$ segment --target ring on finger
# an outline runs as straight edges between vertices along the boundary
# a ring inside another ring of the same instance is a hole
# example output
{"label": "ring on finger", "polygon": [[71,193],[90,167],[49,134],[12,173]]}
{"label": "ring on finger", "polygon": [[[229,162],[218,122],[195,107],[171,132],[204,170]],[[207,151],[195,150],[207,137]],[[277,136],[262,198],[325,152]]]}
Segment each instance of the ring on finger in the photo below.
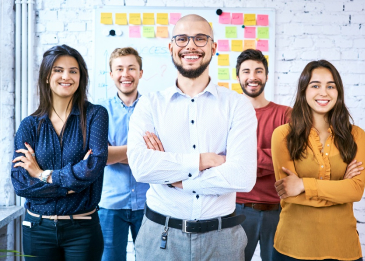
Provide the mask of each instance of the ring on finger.
{"label": "ring on finger", "polygon": [[34,157],[35,157],[35,153],[31,153],[31,156]]}

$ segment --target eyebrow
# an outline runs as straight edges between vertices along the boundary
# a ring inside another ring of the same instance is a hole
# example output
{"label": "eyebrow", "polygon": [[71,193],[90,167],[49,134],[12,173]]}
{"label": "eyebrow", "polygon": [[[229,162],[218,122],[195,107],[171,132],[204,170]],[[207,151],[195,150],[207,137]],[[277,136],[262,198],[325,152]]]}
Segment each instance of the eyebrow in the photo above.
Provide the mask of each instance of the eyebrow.
{"label": "eyebrow", "polygon": [[[255,70],[262,69],[263,70],[265,68],[261,67],[257,67],[256,69],[255,67]],[[248,68],[243,68],[242,71],[247,70],[251,70]]]}
{"label": "eyebrow", "polygon": [[[136,66],[138,65],[131,64],[127,66],[126,67]],[[118,65],[115,67],[124,67],[123,65]]]}
{"label": "eyebrow", "polygon": [[[60,69],[65,69],[63,67],[59,66],[54,66],[53,69],[57,69],[55,68]],[[75,69],[79,70],[80,69],[76,67],[72,67],[68,69]]]}
{"label": "eyebrow", "polygon": [[[312,81],[308,84],[317,83],[322,83],[319,81]],[[330,83],[335,84],[335,82],[333,81],[328,81],[327,84]]]}

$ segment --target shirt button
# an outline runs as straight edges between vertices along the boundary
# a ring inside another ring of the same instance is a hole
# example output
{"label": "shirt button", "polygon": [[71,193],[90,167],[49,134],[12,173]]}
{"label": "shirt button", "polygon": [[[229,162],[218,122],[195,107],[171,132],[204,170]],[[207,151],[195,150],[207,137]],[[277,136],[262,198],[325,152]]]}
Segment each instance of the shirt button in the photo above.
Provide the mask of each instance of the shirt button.
{"label": "shirt button", "polygon": [[196,193],[196,191],[192,191],[192,193]]}
{"label": "shirt button", "polygon": [[323,166],[322,164],[321,168],[325,167]]}
{"label": "shirt button", "polygon": [[328,153],[324,154],[327,155],[328,155]]}
{"label": "shirt button", "polygon": [[194,102],[194,99],[191,99],[192,102]]}
{"label": "shirt button", "polygon": [[192,175],[193,174],[189,173],[188,176],[191,177]]}
{"label": "shirt button", "polygon": [[194,120],[191,120],[191,123],[194,124]]}
{"label": "shirt button", "polygon": [[134,189],[132,189],[132,192],[134,192]]}
{"label": "shirt button", "polygon": [[196,147],[196,145],[193,145],[194,150]]}
{"label": "shirt button", "polygon": [[199,197],[199,195],[196,195],[197,200]]}
{"label": "shirt button", "polygon": [[330,146],[328,143],[327,146]]}
{"label": "shirt button", "polygon": [[321,181],[323,178],[324,177],[320,177]]}

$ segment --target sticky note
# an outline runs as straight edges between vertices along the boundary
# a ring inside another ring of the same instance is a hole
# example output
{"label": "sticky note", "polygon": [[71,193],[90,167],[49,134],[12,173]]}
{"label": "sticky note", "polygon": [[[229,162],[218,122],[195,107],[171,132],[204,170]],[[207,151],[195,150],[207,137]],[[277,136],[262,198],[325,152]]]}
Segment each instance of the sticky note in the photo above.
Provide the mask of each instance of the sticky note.
{"label": "sticky note", "polygon": [[244,24],[245,26],[256,25],[256,14],[244,14]]}
{"label": "sticky note", "polygon": [[100,22],[102,24],[113,24],[112,13],[101,13],[101,17]]}
{"label": "sticky note", "polygon": [[239,83],[233,83],[231,84],[231,88],[234,92],[235,91],[240,94],[244,93],[243,92],[241,87]]}
{"label": "sticky note", "polygon": [[211,27],[212,29],[213,27],[212,22],[209,22],[209,23]]}
{"label": "sticky note", "polygon": [[235,25],[243,25],[243,14],[241,13],[232,13],[231,23]]}
{"label": "sticky note", "polygon": [[268,52],[269,50],[268,40],[259,40],[257,43],[257,47],[256,47],[257,49],[262,51],[263,52]]}
{"label": "sticky note", "polygon": [[219,14],[219,23],[222,24],[230,24],[231,22],[231,14],[227,12],[223,12],[220,16]]}
{"label": "sticky note", "polygon": [[140,38],[141,36],[140,30],[140,26],[129,26],[129,37],[132,38]]}
{"label": "sticky note", "polygon": [[218,51],[230,51],[229,44],[229,40],[218,40]]}
{"label": "sticky note", "polygon": [[256,27],[245,27],[244,30],[244,38],[256,38]]}
{"label": "sticky note", "polygon": [[168,27],[164,26],[157,26],[156,37],[164,38],[168,38]]}
{"label": "sticky note", "polygon": [[269,24],[268,15],[257,15],[257,25],[260,26],[268,26]]}
{"label": "sticky note", "polygon": [[155,33],[154,28],[153,26],[143,26],[143,37],[149,38],[153,38],[155,37]]}
{"label": "sticky note", "polygon": [[218,65],[221,66],[229,66],[229,54],[222,54],[218,55]]}
{"label": "sticky note", "polygon": [[244,50],[249,49],[256,49],[256,41],[254,40],[244,40],[244,48],[243,48]]}
{"label": "sticky note", "polygon": [[230,79],[229,72],[229,68],[218,68],[218,79],[221,80],[228,80]]}
{"label": "sticky note", "polygon": [[269,39],[269,27],[258,27],[257,30],[257,37],[260,39]]}
{"label": "sticky note", "polygon": [[231,50],[237,52],[242,52],[243,50],[243,40],[231,40]]}
{"label": "sticky note", "polygon": [[232,68],[231,72],[232,74],[231,75],[231,79],[236,79],[236,68]]}
{"label": "sticky note", "polygon": [[269,56],[268,55],[264,55],[264,56],[266,59],[269,66]]}
{"label": "sticky note", "polygon": [[177,21],[181,18],[181,14],[179,13],[170,13],[170,24],[176,24]]}
{"label": "sticky note", "polygon": [[231,27],[233,26],[227,26],[225,30],[225,37],[228,38],[237,38],[237,27],[235,26]]}
{"label": "sticky note", "polygon": [[164,25],[168,25],[168,13],[157,13],[157,24]]}
{"label": "sticky note", "polygon": [[141,18],[140,13],[130,13],[129,16],[129,24],[138,25],[142,24],[141,23]]}
{"label": "sticky note", "polygon": [[229,83],[227,82],[218,82],[218,86],[224,87],[229,89]]}
{"label": "sticky note", "polygon": [[143,22],[142,20],[143,25],[153,25],[155,24],[154,13],[143,13]]}
{"label": "sticky note", "polygon": [[116,13],[115,16],[115,23],[119,25],[126,25],[128,24],[127,19],[127,14],[125,13]]}

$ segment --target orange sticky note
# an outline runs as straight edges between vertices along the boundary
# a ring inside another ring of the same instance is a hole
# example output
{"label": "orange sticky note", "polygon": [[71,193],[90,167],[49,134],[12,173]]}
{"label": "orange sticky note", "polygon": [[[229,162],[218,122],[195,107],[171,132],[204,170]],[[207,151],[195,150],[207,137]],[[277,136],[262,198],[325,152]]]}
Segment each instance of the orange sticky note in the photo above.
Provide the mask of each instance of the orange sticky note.
{"label": "orange sticky note", "polygon": [[115,23],[119,25],[126,25],[128,24],[127,19],[127,14],[125,13],[116,13],[115,16]]}
{"label": "orange sticky note", "polygon": [[243,48],[244,50],[249,49],[256,49],[256,41],[254,40],[244,40],[244,48]]}
{"label": "orange sticky note", "polygon": [[101,13],[100,22],[100,23],[105,24],[113,24],[112,13]]}
{"label": "orange sticky note", "polygon": [[157,24],[166,25],[168,25],[168,13],[157,13]]}
{"label": "orange sticky note", "polygon": [[154,13],[143,13],[143,25],[153,25],[155,24]]}
{"label": "orange sticky note", "polygon": [[156,37],[164,38],[168,38],[168,27],[162,26],[157,26]]}
{"label": "orange sticky note", "polygon": [[228,89],[229,89],[229,83],[227,82],[218,82],[218,86],[224,87]]}
{"label": "orange sticky note", "polygon": [[243,50],[243,41],[241,40],[231,40],[231,50],[237,52],[242,52]]}
{"label": "orange sticky note", "polygon": [[256,25],[256,14],[244,14],[244,24],[245,26]]}
{"label": "orange sticky note", "polygon": [[233,83],[231,84],[231,88],[234,92],[235,91],[240,94],[244,93],[243,92],[241,87],[239,83]]}
{"label": "orange sticky note", "polygon": [[130,13],[129,16],[129,24],[138,25],[142,24],[141,23],[141,17],[140,13]]}

